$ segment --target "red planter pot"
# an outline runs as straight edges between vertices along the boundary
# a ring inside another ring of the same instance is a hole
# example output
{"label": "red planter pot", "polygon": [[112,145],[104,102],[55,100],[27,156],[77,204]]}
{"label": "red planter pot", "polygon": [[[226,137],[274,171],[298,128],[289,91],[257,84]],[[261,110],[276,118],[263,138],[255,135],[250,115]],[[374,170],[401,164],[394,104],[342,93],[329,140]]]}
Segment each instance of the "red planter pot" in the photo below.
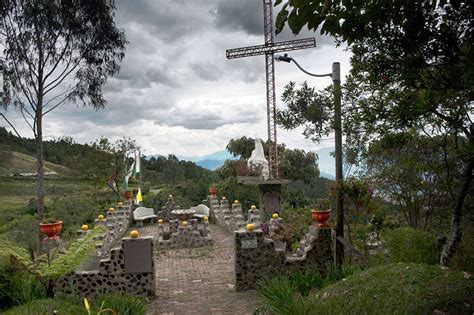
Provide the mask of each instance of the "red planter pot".
{"label": "red planter pot", "polygon": [[209,192],[211,196],[216,196],[218,191],[216,187],[213,186],[209,188]]}
{"label": "red planter pot", "polygon": [[40,223],[40,231],[43,235],[44,234],[48,236],[43,240],[57,239],[58,238],[57,234],[61,232],[63,223],[63,221],[57,221],[59,222],[51,223]]}
{"label": "red planter pot", "polygon": [[125,199],[126,199],[130,200],[132,197],[132,192],[130,191],[125,191],[124,194]]}
{"label": "red planter pot", "polygon": [[317,228],[328,228],[329,226],[326,222],[330,217],[331,211],[332,210],[311,210],[312,218]]}

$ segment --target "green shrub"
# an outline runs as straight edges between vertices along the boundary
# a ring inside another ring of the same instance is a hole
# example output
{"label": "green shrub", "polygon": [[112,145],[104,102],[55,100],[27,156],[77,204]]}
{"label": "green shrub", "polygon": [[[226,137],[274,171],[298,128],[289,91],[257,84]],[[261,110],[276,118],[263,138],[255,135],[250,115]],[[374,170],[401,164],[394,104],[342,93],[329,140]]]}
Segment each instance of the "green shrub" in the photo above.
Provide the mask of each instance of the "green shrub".
{"label": "green shrub", "polygon": [[389,251],[393,263],[394,262],[407,262],[433,264],[437,264],[439,260],[440,251],[438,247],[437,241],[435,236],[426,231],[411,228],[410,226],[396,229],[383,231],[382,238],[383,243]]}
{"label": "green shrub", "polygon": [[0,239],[0,309],[4,309],[23,304],[38,298],[44,297],[45,293],[41,285],[34,277],[20,269],[21,270],[16,269],[12,264],[10,258],[12,254],[24,257],[26,260],[29,256],[28,252],[23,248],[11,244],[8,240]]}
{"label": "green shrub", "polygon": [[0,255],[12,262],[12,267],[18,270],[27,272],[35,277],[43,286],[48,297],[53,297],[55,284],[59,277],[78,268],[83,261],[88,258],[94,251],[98,241],[97,237],[105,231],[105,226],[99,226],[90,231],[84,238],[72,242],[67,250],[57,249],[51,251],[44,255],[40,256],[34,261],[31,260],[26,250],[18,247],[5,240],[4,242],[0,242]]}
{"label": "green shrub", "polygon": [[308,231],[308,227],[312,224],[311,213],[310,209],[296,208],[289,208],[283,210],[281,215],[282,215],[284,230],[282,233],[283,237],[282,241],[286,241],[289,247],[295,244],[299,247],[299,242],[304,236]]}
{"label": "green shrub", "polygon": [[39,299],[11,309],[6,311],[3,315],[49,315],[53,314],[66,315],[82,315],[86,314],[84,307],[68,301],[57,299]]}
{"label": "green shrub", "polygon": [[462,272],[454,270],[443,270],[437,266],[432,266],[424,264],[399,263],[395,264],[378,266],[356,274],[323,289],[317,295],[311,296],[314,308],[311,314],[431,314],[437,309],[440,313],[455,314],[472,314],[474,310],[474,281],[470,278],[466,278]]}

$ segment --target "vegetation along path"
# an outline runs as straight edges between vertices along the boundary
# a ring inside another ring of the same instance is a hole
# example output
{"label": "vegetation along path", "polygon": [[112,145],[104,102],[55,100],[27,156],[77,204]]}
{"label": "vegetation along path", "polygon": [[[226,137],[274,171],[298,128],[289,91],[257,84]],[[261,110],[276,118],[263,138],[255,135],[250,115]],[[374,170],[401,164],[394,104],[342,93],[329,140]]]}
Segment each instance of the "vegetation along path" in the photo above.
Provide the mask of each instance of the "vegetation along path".
{"label": "vegetation along path", "polygon": [[[157,298],[153,300],[148,309],[148,314],[252,314],[257,302],[257,295],[256,291],[235,292],[234,287],[234,246],[232,234],[215,225],[210,225],[210,230],[214,242],[213,246],[189,249],[160,250],[155,259],[156,277],[156,286]],[[157,225],[151,225],[140,229],[140,235],[152,235],[157,239]]]}

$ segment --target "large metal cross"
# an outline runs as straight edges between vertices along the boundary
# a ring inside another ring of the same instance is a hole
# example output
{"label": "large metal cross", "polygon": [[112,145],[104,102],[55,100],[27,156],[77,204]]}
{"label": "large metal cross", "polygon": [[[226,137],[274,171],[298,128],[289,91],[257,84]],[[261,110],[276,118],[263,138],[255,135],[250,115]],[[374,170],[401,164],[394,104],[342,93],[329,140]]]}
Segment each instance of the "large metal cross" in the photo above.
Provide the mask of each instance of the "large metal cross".
{"label": "large metal cross", "polygon": [[274,36],[272,5],[272,0],[263,0],[264,12],[264,29],[265,45],[252,46],[226,50],[226,55],[228,59],[232,59],[260,55],[265,55],[266,64],[266,87],[267,109],[268,138],[269,142],[269,164],[270,178],[274,179],[278,179],[278,155],[277,134],[275,118],[276,114],[275,80],[274,67],[274,54],[280,52],[309,48],[315,47],[315,38],[308,38],[274,43]]}

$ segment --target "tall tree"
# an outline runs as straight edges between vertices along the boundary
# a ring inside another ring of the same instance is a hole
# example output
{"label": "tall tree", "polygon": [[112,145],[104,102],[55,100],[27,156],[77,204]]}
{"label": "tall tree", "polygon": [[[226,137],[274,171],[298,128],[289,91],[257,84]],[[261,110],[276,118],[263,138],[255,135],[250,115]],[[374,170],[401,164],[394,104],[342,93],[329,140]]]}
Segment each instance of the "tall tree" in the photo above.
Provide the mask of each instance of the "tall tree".
{"label": "tall tree", "polygon": [[[306,152],[302,150],[295,149],[293,150],[286,148],[284,144],[280,144],[278,149],[280,162],[280,174],[282,178],[294,180],[300,180],[306,183],[312,183],[319,175],[319,171],[317,161],[317,155],[313,152]],[[235,176],[235,166],[250,157],[255,147],[255,139],[244,137],[236,139],[231,139],[226,147],[229,152],[235,156],[239,156],[241,161],[226,161],[223,167],[221,167],[220,172],[222,177]],[[268,142],[263,143],[264,152],[268,155]]]}
{"label": "tall tree", "polygon": [[304,26],[334,36],[339,43],[346,43],[353,54],[351,75],[347,78],[345,98],[345,122],[346,144],[358,150],[365,150],[367,143],[381,138],[387,133],[404,131],[414,128],[431,137],[447,135],[462,139],[459,143],[457,154],[462,163],[461,180],[457,194],[452,205],[451,234],[440,258],[440,265],[447,265],[461,239],[460,225],[463,207],[471,183],[474,166],[474,128],[472,118],[474,99],[474,2],[465,0],[441,1],[404,0],[330,1],[320,0],[296,1],[284,3],[277,17],[277,28],[279,32],[287,23],[294,33],[298,33]]}
{"label": "tall tree", "polygon": [[[44,187],[43,148],[43,117],[62,104],[68,102],[90,105],[98,109],[104,107],[106,103],[101,90],[107,78],[119,71],[119,63],[124,56],[126,42],[124,33],[116,28],[114,21],[115,4],[113,0],[3,0],[0,4],[0,41],[4,47],[4,94],[5,106],[13,105],[19,109],[33,131],[36,142],[38,197],[37,209],[39,221],[43,219],[45,194]],[[41,252],[41,235],[39,235],[37,252]]]}

